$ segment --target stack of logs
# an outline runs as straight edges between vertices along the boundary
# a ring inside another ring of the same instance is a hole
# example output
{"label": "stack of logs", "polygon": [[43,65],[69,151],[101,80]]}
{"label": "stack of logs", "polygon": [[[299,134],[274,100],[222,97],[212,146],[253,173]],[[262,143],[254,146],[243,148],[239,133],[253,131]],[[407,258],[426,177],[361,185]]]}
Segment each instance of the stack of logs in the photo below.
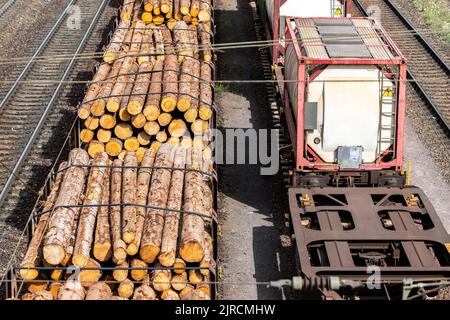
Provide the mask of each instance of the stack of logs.
{"label": "stack of logs", "polygon": [[[213,195],[211,151],[205,133],[212,120],[212,106],[210,30],[211,9],[208,1],[125,1],[121,13],[121,20],[104,55],[104,63],[100,65],[79,110],[79,115],[86,125],[79,135],[87,148],[72,149],[68,161],[60,164],[50,192],[41,209],[41,213],[26,254],[19,268],[19,274],[28,288],[22,299],[29,300],[137,299],[142,300],[211,299],[211,271],[214,267],[212,229]],[[163,13],[165,20],[157,25],[155,20]],[[192,18],[190,26],[186,22],[188,14]],[[177,20],[169,27],[172,18]],[[153,23],[149,23],[151,14]]]}
{"label": "stack of logs", "polygon": [[[88,144],[88,153],[93,158],[98,152],[105,152],[111,157],[123,159],[126,151],[136,151],[140,162],[145,151],[153,141],[165,142],[169,140],[178,140],[185,135],[201,135],[209,129],[212,115],[212,66],[210,6],[207,1],[201,1],[203,10],[196,11],[196,1],[191,1],[191,10],[194,16],[209,17],[208,19],[189,24],[182,20],[163,20],[162,24],[142,18],[147,14],[159,12],[166,13],[167,6],[173,9],[178,1],[125,1],[121,14],[121,20],[103,57],[104,62],[99,66],[80,107],[77,115],[84,121],[84,127],[80,134],[81,142]],[[186,2],[180,1],[183,9]]]}

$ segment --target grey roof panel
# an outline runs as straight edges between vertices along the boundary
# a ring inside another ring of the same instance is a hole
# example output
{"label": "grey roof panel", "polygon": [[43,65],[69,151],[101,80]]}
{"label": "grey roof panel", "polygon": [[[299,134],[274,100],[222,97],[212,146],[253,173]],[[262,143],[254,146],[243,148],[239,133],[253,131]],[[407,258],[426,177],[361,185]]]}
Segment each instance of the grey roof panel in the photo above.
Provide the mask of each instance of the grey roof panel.
{"label": "grey roof panel", "polygon": [[333,20],[329,19],[317,19],[316,18],[315,23],[317,26],[328,26],[333,25],[331,26],[336,26],[341,25],[339,26],[353,25],[351,20],[345,19],[337,19]]}
{"label": "grey roof panel", "polygon": [[319,32],[322,36],[331,35],[341,35],[359,37],[359,34],[353,25],[350,26],[319,26],[317,27]]}
{"label": "grey roof panel", "polygon": [[359,45],[339,44],[330,44],[326,46],[328,54],[330,58],[373,58],[370,52],[365,45]]}

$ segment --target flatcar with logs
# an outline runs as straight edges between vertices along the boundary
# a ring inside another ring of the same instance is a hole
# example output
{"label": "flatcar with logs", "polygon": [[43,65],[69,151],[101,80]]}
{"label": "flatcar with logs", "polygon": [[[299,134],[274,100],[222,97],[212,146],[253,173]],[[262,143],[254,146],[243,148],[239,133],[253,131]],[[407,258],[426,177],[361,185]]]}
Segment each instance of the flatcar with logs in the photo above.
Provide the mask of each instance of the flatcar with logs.
{"label": "flatcar with logs", "polygon": [[170,0],[160,1],[124,0],[114,31],[77,110],[78,117],[36,203],[22,238],[18,243],[0,290],[10,299],[37,300],[208,300],[215,298],[216,260],[216,171],[206,132],[215,125],[212,47],[214,22],[212,1],[196,1]]}
{"label": "flatcar with logs", "polygon": [[[391,298],[406,298],[418,292],[412,290],[404,294],[404,282],[410,279],[424,281],[449,278],[450,274],[450,238],[428,198],[420,188],[406,185],[403,167],[404,127],[406,102],[407,61],[382,27],[375,20],[368,18],[310,16],[308,10],[303,8],[318,7],[318,1],[305,1],[298,9],[301,14],[293,15],[294,11],[287,12],[283,18],[283,36],[274,39],[273,67],[279,104],[288,137],[292,146],[290,157],[294,164],[290,171],[291,179],[289,194],[290,215],[297,248],[299,273],[319,286],[319,296],[326,299]],[[378,276],[375,287],[363,285],[351,290],[345,287],[331,291],[320,279],[333,277],[367,284],[374,269]],[[259,12],[273,21],[271,9]],[[274,9],[281,12],[282,7]]]}

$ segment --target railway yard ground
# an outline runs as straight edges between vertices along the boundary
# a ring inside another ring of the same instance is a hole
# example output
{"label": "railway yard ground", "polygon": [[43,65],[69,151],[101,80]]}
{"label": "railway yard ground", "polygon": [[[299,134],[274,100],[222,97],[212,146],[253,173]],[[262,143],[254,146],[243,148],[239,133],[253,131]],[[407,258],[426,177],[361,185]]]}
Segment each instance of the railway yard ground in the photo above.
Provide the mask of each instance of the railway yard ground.
{"label": "railway yard ground", "polygon": [[[261,176],[260,165],[228,165],[219,165],[218,215],[221,232],[218,239],[218,256],[223,272],[222,283],[218,285],[218,299],[289,299],[297,297],[289,288],[281,290],[267,287],[263,283],[270,281],[290,278],[295,272],[295,250],[289,225],[287,191],[281,172],[273,176]],[[50,119],[38,133],[34,144],[18,172],[4,203],[0,205],[0,277],[5,270],[15,244],[21,235],[42,184],[59,152],[76,114],[76,107],[83,96],[84,84],[66,84],[59,92],[47,118]],[[411,183],[423,189],[432,202],[446,229],[450,231],[450,137],[413,86],[409,84],[407,88],[407,115],[405,131],[405,168],[411,160]],[[69,1],[59,0],[15,1],[13,10],[7,10],[0,19],[0,100],[5,97],[12,83],[19,75],[25,64],[4,64],[14,57],[31,57]],[[214,96],[218,107],[218,128],[223,131],[227,129],[273,129],[279,126],[271,107],[276,90],[266,83],[231,83],[221,86]],[[257,41],[262,29],[255,20],[255,2],[247,0],[216,0],[215,5],[216,43]],[[12,95],[4,109],[0,109],[0,189],[4,187],[6,180],[33,130],[43,109],[33,109],[32,113],[36,118],[25,127],[7,126],[10,122],[6,121],[15,112],[14,103],[19,104],[29,99],[23,89]],[[217,51],[216,80],[266,80],[271,70],[266,68],[270,54],[267,48],[247,47]],[[433,66],[429,74],[425,74],[423,66],[414,68],[414,63],[425,63],[422,57],[417,57],[408,48],[408,41],[402,42],[397,30],[390,30],[382,15],[381,21],[406,56],[413,72],[419,81],[442,80],[438,85],[425,85],[446,119],[450,123],[450,89],[448,75],[444,72],[437,74],[440,66]],[[426,24],[423,16],[414,13],[414,7],[410,0],[392,0],[446,62],[450,62],[450,45]],[[105,44],[120,1],[111,0],[102,11],[81,52],[100,51]],[[72,80],[90,80],[96,59],[87,59],[76,62],[66,79]],[[64,61],[55,66],[55,62],[49,62],[49,76],[59,80],[69,62]],[[38,78],[46,69],[45,62],[39,62],[26,75],[27,79]],[[40,95],[39,103],[45,107],[56,89],[55,84],[44,87],[45,95]],[[76,42],[67,44],[68,54],[72,54],[83,35],[82,31],[75,34]],[[83,25],[86,29],[95,11],[88,9]],[[49,43],[45,50],[57,52],[58,43]],[[378,1],[360,1],[363,6],[369,6]],[[79,0],[81,9],[91,1]],[[30,99],[30,109],[36,101]],[[16,146],[11,148],[12,141],[16,141]],[[355,15],[362,14],[355,8]],[[5,23],[14,20],[15,24]]]}

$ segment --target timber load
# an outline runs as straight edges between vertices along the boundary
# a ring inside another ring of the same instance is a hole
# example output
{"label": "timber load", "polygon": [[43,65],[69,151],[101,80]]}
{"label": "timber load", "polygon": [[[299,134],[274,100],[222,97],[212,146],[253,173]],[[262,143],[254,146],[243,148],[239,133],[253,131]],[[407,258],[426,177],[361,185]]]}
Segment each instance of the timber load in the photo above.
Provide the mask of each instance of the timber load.
{"label": "timber load", "polygon": [[211,3],[207,1],[125,1],[120,12],[120,20],[91,83],[88,87],[78,113],[83,128],[78,133],[80,147],[71,149],[66,161],[59,160],[52,179],[47,180],[47,197],[41,197],[33,213],[35,225],[26,253],[20,264],[12,269],[26,288],[13,297],[25,300],[208,300],[215,297],[211,283],[216,278],[214,254],[215,240],[215,174],[209,129],[214,129],[213,90],[213,66],[211,60]]}
{"label": "timber load", "polygon": [[211,5],[209,1],[135,1],[125,0],[121,13],[121,19],[103,55],[103,62],[98,68],[77,113],[83,124],[79,139],[86,145],[90,157],[94,158],[97,153],[105,152],[111,157],[123,160],[127,151],[137,152],[138,161],[142,161],[143,153],[155,140],[163,143],[172,139],[179,139],[187,133],[198,135],[208,130],[213,112],[212,94],[213,90],[212,77],[213,72],[212,57],[212,38]]}

